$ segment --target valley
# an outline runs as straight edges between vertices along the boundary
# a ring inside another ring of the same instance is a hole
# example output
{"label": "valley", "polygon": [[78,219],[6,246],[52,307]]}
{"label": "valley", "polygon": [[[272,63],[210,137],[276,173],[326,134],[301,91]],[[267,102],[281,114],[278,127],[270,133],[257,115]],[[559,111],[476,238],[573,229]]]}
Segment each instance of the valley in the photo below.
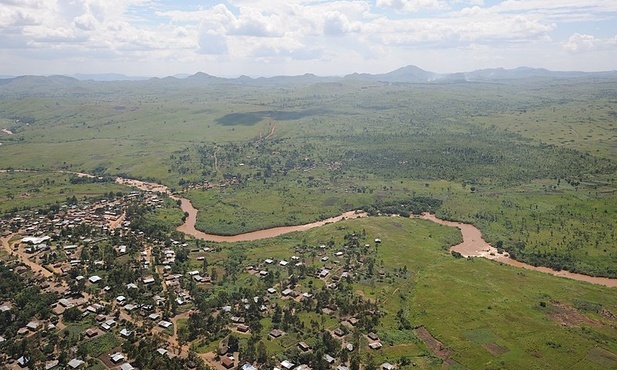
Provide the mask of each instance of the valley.
{"label": "valley", "polygon": [[613,75],[534,76],[469,80],[447,79],[425,82],[387,75],[377,77],[225,79],[199,74],[182,79],[101,82],[30,76],[0,82],[0,164],[0,231],[2,235],[0,305],[0,355],[6,368],[20,368],[20,359],[38,367],[56,361],[64,367],[73,359],[86,369],[127,368],[303,368],[321,369],[432,368],[542,368],[603,369],[617,366],[617,297],[614,293],[617,277],[617,165],[615,161],[617,80]]}

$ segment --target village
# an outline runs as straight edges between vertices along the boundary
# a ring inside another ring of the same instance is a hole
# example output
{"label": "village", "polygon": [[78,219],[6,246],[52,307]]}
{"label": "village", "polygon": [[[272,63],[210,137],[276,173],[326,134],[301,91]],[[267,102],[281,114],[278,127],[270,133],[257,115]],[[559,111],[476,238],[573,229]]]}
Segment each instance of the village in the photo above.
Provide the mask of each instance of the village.
{"label": "village", "polygon": [[[174,364],[180,368],[255,369],[321,369],[396,368],[390,362],[365,364],[367,354],[379,352],[384,345],[376,331],[381,313],[377,304],[354,293],[351,283],[366,274],[386,278],[386,272],[377,269],[374,258],[380,239],[352,233],[345,237],[345,245],[336,245],[333,241],[317,246],[297,245],[285,259],[225,255],[219,245],[184,239],[184,235],[176,232],[166,236],[137,229],[135,225],[144,212],[151,212],[173,203],[164,193],[132,192],[112,195],[104,199],[81,201],[74,199],[46,210],[26,211],[0,220],[5,274],[37,287],[27,299],[44,301],[47,305],[27,318],[28,304],[2,297],[0,312],[11,324],[3,324],[0,339],[0,360],[9,369],[34,368],[104,369],[169,368]],[[397,271],[396,278],[404,279],[407,271]]]}

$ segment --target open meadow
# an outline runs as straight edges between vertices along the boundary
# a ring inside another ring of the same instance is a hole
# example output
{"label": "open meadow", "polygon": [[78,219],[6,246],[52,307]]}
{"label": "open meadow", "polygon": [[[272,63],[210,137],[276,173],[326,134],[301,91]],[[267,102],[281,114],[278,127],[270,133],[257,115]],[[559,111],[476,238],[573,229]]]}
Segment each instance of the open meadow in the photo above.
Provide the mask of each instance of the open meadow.
{"label": "open meadow", "polygon": [[[225,304],[276,289],[262,314],[245,313],[250,332],[233,332],[241,350],[259,359],[264,350],[273,366],[288,358],[310,362],[309,355],[297,346],[304,340],[309,347],[333,349],[329,337],[314,339],[328,331],[342,344],[353,344],[357,350],[337,353],[336,364],[359,362],[369,367],[390,361],[399,367],[454,368],[602,369],[617,368],[617,297],[615,289],[574,281],[478,258],[457,258],[447,249],[461,240],[458,230],[407,216],[431,211],[441,218],[473,224],[482,231],[484,239],[520,262],[595,276],[617,278],[617,81],[616,77],[536,78],[476,82],[451,80],[420,84],[383,82],[351,78],[315,79],[226,80],[198,74],[182,80],[173,78],[117,82],[86,82],[60,77],[24,77],[0,83],[0,214],[12,218],[29,209],[43,209],[42,216],[66,203],[125,196],[134,190],[114,182],[115,176],[151,181],[167,186],[173,194],[190,200],[198,210],[196,228],[210,234],[233,235],[280,226],[301,225],[364,209],[370,217],[340,222],[271,239],[231,244],[198,241],[173,230],[183,221],[179,205],[170,198],[156,199],[156,206],[126,209],[133,229],[165,241],[148,249],[154,263],[126,276],[159,275],[165,247],[183,257],[168,268],[180,276],[194,269],[211,278],[208,283],[182,282],[194,301],[162,336],[185,343],[202,356],[216,349],[231,337],[224,325],[206,314]],[[370,332],[377,333],[383,348],[370,350]],[[284,288],[294,286],[295,299],[281,295]],[[271,335],[272,329],[284,329],[284,336]],[[72,172],[83,172],[96,177],[79,177]],[[103,277],[118,275],[101,269]]]}

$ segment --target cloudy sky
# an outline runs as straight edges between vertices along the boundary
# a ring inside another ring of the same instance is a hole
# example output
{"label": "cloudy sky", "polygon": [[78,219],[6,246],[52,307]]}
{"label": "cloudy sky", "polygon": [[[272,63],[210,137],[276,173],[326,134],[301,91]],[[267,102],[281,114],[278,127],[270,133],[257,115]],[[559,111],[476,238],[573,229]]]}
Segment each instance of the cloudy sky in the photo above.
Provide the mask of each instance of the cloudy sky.
{"label": "cloudy sky", "polygon": [[382,73],[410,64],[435,72],[455,72],[494,67],[514,68],[520,66],[540,67],[556,70],[579,70],[592,71],[617,69],[617,0],[611,0],[313,0],[225,0],[203,1],[181,0],[0,0],[0,75],[99,73],[119,73],[142,76],[163,76],[201,71],[220,76],[232,77],[244,74],[251,76],[294,75],[310,72],[319,75],[342,75],[354,72]]}

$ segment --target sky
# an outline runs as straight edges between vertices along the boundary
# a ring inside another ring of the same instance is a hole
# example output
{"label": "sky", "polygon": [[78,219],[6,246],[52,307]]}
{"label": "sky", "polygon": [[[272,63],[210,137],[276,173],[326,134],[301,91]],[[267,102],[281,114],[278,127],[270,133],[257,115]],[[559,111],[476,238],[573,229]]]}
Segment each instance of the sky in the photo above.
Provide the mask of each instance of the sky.
{"label": "sky", "polygon": [[343,75],[351,73],[383,73],[408,65],[415,65],[429,71],[441,73],[461,72],[487,68],[514,68],[522,66],[559,70],[604,71],[617,69],[617,0],[303,0],[225,0],[203,1],[177,0],[0,0],[0,75],[26,75],[118,73],[133,76],[165,76],[203,72],[222,77],[292,75],[308,73],[324,76]]}

